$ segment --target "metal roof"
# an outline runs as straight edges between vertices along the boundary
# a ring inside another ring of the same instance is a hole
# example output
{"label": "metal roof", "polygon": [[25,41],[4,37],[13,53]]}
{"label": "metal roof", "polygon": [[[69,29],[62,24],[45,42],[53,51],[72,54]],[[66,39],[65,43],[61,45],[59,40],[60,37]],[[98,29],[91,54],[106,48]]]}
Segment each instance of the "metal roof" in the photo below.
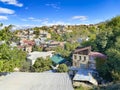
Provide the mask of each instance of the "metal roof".
{"label": "metal roof", "polygon": [[29,73],[19,72],[15,72],[13,73],[12,73],[6,76],[1,80],[0,81],[0,90],[74,90],[70,79],[67,73]]}
{"label": "metal roof", "polygon": [[52,56],[52,52],[41,52],[35,51],[30,53],[29,52],[27,59],[31,60],[35,60],[40,57],[45,58],[48,56],[52,57],[50,56]]}
{"label": "metal roof", "polygon": [[97,85],[97,82],[95,78],[94,80],[94,76],[93,78],[92,73],[96,72],[90,69],[79,69],[77,73],[75,75],[73,79],[75,81],[87,81],[95,85]]}
{"label": "metal roof", "polygon": [[57,64],[61,64],[61,63],[65,62],[65,58],[64,58],[57,54],[58,55],[53,55],[51,58],[52,61]]}

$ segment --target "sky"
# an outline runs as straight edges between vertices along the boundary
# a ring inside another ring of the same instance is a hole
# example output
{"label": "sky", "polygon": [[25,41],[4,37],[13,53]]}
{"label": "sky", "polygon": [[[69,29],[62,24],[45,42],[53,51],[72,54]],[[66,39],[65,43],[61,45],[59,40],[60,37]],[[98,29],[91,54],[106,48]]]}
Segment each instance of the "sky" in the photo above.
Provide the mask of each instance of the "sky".
{"label": "sky", "polygon": [[118,15],[120,15],[120,0],[0,0],[0,23],[2,23],[6,25],[12,24],[15,25],[29,25],[34,26],[51,25],[62,24],[66,25],[71,24],[69,25],[80,24],[93,24],[98,23],[103,21],[108,20]]}

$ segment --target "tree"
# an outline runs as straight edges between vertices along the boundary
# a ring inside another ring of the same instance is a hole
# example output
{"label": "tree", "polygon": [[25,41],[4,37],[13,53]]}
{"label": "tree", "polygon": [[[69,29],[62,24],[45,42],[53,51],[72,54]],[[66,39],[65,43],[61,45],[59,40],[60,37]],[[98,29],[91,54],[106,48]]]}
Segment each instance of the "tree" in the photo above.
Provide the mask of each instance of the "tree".
{"label": "tree", "polygon": [[28,72],[30,69],[30,63],[25,61],[24,63],[23,61],[22,67],[21,65],[20,71],[24,72]]}
{"label": "tree", "polygon": [[16,68],[20,68],[22,65],[25,60],[26,62],[26,53],[23,51],[19,50],[16,48],[10,49],[12,48],[7,45],[8,44],[3,44],[1,45],[0,46],[0,61],[1,67],[0,68],[0,72],[11,72],[15,69],[14,68],[18,67]]}
{"label": "tree", "polygon": [[68,68],[66,64],[60,64],[57,70],[57,72],[67,72],[68,70]]}
{"label": "tree", "polygon": [[52,68],[50,66],[52,65],[52,61],[48,58],[47,59],[39,58],[35,61],[35,62],[33,66],[34,71],[37,72],[42,72],[50,70]]}
{"label": "tree", "polygon": [[11,30],[13,26],[14,25],[10,25],[5,27],[0,31],[0,40],[3,40],[7,42],[10,42],[12,38],[12,34]]}
{"label": "tree", "polygon": [[42,47],[35,45],[32,49],[32,51],[42,51],[44,49]]}
{"label": "tree", "polygon": [[4,26],[3,25],[3,23],[0,23],[0,27]]}

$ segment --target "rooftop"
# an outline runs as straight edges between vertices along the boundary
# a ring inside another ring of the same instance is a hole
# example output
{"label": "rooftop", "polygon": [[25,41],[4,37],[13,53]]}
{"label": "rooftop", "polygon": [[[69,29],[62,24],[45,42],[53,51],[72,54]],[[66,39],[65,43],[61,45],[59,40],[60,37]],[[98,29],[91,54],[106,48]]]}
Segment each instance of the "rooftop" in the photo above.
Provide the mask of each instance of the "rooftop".
{"label": "rooftop", "polygon": [[41,52],[35,51],[30,53],[29,52],[27,59],[34,60],[35,60],[40,57],[45,58],[48,56],[52,57],[50,56],[52,56],[52,52],[51,51],[47,52]]}
{"label": "rooftop", "polygon": [[89,56],[101,58],[106,59],[107,57],[107,56],[99,52],[91,52],[90,51]]}
{"label": "rooftop", "polygon": [[0,90],[74,90],[72,86],[71,80],[70,79],[67,73],[31,73],[19,72],[15,72],[13,73],[12,73],[6,76],[1,80],[0,81]]}
{"label": "rooftop", "polygon": [[65,58],[64,58],[57,54],[58,55],[53,55],[51,58],[52,61],[57,64],[61,64],[61,63],[65,62]]}
{"label": "rooftop", "polygon": [[92,75],[92,74],[96,72],[90,69],[79,69],[77,73],[75,75],[73,79],[75,81],[87,81],[95,85],[97,85],[97,82]]}

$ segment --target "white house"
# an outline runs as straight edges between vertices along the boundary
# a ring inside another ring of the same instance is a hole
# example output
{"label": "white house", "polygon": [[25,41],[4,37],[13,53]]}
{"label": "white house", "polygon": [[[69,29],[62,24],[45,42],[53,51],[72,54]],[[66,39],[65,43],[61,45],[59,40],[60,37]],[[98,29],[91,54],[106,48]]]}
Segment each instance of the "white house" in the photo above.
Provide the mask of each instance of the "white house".
{"label": "white house", "polygon": [[51,54],[55,51],[42,52],[35,51],[30,53],[29,53],[27,57],[27,61],[31,63],[29,64],[32,65],[35,63],[36,59],[41,57],[45,59],[47,57],[52,57],[53,54]]}

